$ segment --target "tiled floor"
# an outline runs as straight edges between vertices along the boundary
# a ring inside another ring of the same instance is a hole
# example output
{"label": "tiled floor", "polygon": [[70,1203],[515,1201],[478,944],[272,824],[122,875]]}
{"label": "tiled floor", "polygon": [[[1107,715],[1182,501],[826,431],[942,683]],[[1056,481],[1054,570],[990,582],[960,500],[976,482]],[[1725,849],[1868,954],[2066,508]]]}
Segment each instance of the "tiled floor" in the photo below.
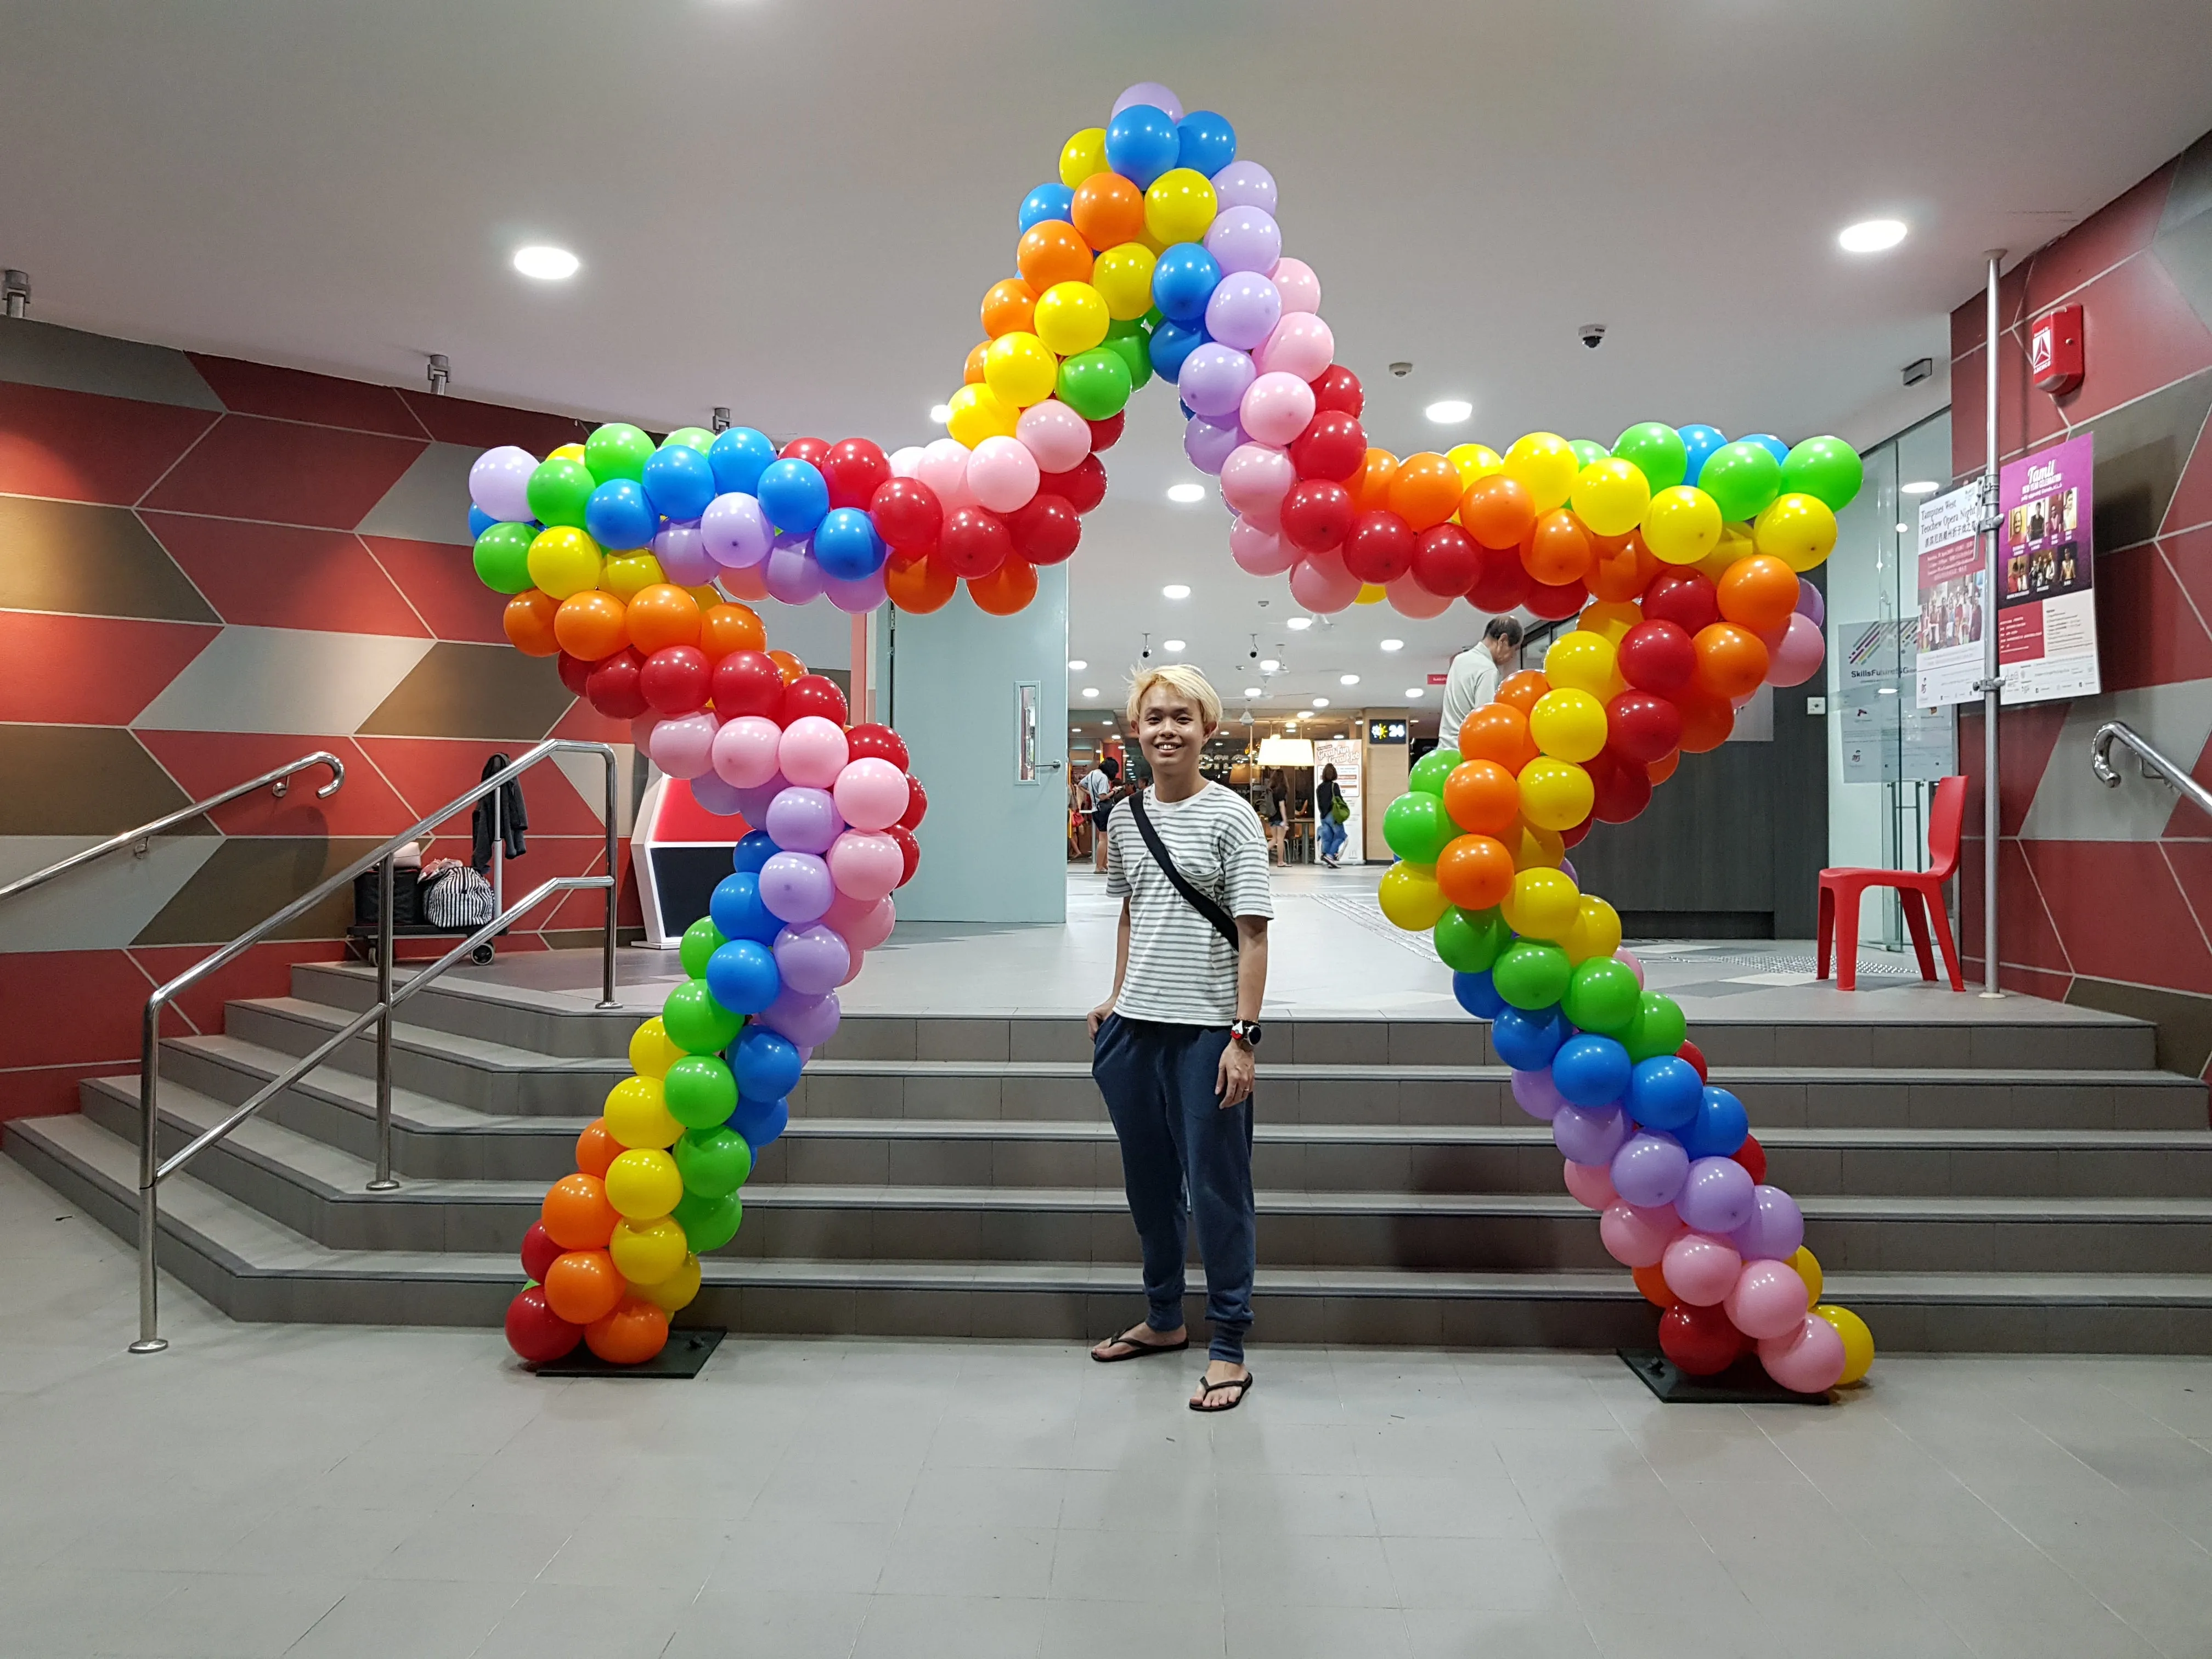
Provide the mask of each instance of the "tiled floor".
{"label": "tiled floor", "polygon": [[1254,1349],[1259,1383],[1243,1410],[1214,1419],[1186,1412],[1191,1357],[1099,1368],[1062,1344],[729,1340],[696,1382],[547,1382],[518,1371],[495,1333],[233,1325],[172,1287],[167,1354],[131,1358],[134,1282],[125,1249],[10,1164],[0,1170],[0,1655],[45,1656],[2203,1656],[2212,1645],[2212,1361],[1883,1358],[1871,1384],[1829,1408],[1663,1407],[1606,1356]]}

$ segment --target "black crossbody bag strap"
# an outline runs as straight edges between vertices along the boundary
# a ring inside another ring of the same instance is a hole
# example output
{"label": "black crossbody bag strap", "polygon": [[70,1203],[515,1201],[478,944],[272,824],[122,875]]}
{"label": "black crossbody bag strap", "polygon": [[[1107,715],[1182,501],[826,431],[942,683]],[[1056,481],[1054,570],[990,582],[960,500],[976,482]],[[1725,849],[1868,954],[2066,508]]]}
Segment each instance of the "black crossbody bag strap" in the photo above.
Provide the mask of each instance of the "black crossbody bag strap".
{"label": "black crossbody bag strap", "polygon": [[1194,885],[1176,866],[1143,805],[1142,790],[1127,798],[1135,823],[1152,859],[1182,896],[1228,942],[1233,951],[1242,951],[1236,924],[1225,908]]}

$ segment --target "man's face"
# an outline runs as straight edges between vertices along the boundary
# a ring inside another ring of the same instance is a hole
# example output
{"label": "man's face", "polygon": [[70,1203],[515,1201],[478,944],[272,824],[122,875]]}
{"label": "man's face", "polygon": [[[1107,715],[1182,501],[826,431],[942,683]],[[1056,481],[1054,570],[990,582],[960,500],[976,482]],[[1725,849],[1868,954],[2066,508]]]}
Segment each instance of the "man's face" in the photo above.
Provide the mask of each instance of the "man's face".
{"label": "man's face", "polygon": [[1205,724],[1198,707],[1182,693],[1166,683],[1158,683],[1147,690],[1139,709],[1137,734],[1143,752],[1154,767],[1173,769],[1194,758],[1213,729]]}
{"label": "man's face", "polygon": [[1495,636],[1488,639],[1486,642],[1494,661],[1503,667],[1510,663],[1517,652],[1518,647],[1511,644],[1503,636]]}

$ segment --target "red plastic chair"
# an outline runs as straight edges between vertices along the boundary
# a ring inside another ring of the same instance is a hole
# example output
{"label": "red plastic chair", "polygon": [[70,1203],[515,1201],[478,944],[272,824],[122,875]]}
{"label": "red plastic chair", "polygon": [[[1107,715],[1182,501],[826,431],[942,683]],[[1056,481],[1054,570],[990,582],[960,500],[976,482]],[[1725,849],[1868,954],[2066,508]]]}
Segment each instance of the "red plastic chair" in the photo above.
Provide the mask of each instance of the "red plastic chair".
{"label": "red plastic chair", "polygon": [[1957,993],[1966,988],[1941,885],[1955,873],[1960,857],[1966,779],[1951,775],[1937,781],[1929,816],[1928,836],[1931,867],[1923,872],[1852,868],[1826,868],[1820,875],[1817,976],[1827,979],[1832,950],[1836,957],[1836,979],[1839,990],[1854,990],[1860,899],[1869,886],[1897,889],[1923,980],[1934,981],[1936,975],[1930,946],[1929,910],[1932,911],[1950,986]]}

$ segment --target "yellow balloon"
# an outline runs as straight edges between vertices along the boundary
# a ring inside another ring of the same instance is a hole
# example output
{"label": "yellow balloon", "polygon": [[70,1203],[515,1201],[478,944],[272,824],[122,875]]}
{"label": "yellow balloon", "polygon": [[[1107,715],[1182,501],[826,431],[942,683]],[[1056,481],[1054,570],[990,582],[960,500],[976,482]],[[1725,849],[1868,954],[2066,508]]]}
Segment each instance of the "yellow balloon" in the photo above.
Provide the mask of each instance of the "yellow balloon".
{"label": "yellow balloon", "polygon": [[638,1076],[623,1080],[609,1092],[602,1112],[610,1134],[626,1148],[662,1149],[672,1145],[684,1133],[684,1127],[665,1109],[663,1083],[657,1079]]}
{"label": "yellow balloon", "polygon": [[1731,522],[1724,525],[1722,535],[1711,551],[1693,567],[1715,583],[1740,559],[1753,556],[1756,551],[1750,524],[1742,522]]}
{"label": "yellow balloon", "polygon": [[617,1268],[633,1287],[660,1283],[678,1271],[690,1252],[683,1227],[665,1214],[654,1219],[635,1222],[627,1219],[617,1222],[608,1247]]}
{"label": "yellow balloon", "polygon": [[672,1315],[689,1304],[699,1294],[702,1275],[697,1255],[687,1252],[684,1261],[675,1271],[657,1283],[632,1285],[637,1293]]}
{"label": "yellow balloon", "polygon": [[1355,605],[1372,605],[1381,603],[1387,596],[1387,589],[1383,586],[1371,582],[1362,585],[1353,601]]}
{"label": "yellow balloon", "polygon": [[1607,900],[1586,894],[1580,900],[1577,919],[1561,942],[1571,963],[1578,964],[1586,960],[1611,957],[1620,947],[1624,930],[1617,910]]}
{"label": "yellow balloon", "polygon": [[1059,160],[1059,173],[1061,183],[1072,190],[1093,175],[1109,170],[1105,155],[1105,130],[1098,126],[1079,131],[1064,143]]}
{"label": "yellow balloon", "polygon": [[1528,489],[1537,513],[1547,513],[1566,504],[1582,467],[1568,441],[1552,433],[1534,433],[1517,438],[1505,453],[1502,471]]}
{"label": "yellow balloon", "polygon": [[607,1200],[620,1215],[635,1222],[666,1218],[684,1195],[680,1174],[672,1157],[664,1150],[638,1147],[619,1154],[608,1167],[604,1181]]}
{"label": "yellow balloon", "polygon": [[1644,620],[1639,605],[1634,602],[1615,602],[1599,600],[1586,605],[1577,619],[1577,630],[1595,633],[1616,647],[1625,634]]}
{"label": "yellow balloon", "polygon": [[607,558],[601,568],[599,587],[622,601],[625,605],[641,588],[666,580],[656,557],[650,553],[640,552]]}
{"label": "yellow balloon", "polygon": [[1838,1379],[1838,1385],[1850,1385],[1863,1380],[1873,1362],[1875,1352],[1872,1334],[1862,1319],[1850,1310],[1832,1304],[1820,1304],[1812,1310],[1835,1328],[1843,1340],[1846,1357],[1844,1370]]}
{"label": "yellow balloon", "polygon": [[641,1078],[654,1080],[663,1079],[668,1069],[686,1053],[668,1038],[663,1021],[656,1016],[641,1024],[633,1034],[627,1054],[634,1071]]}
{"label": "yellow balloon", "polygon": [[972,450],[990,436],[1013,436],[1020,411],[986,385],[964,385],[950,399],[951,416],[946,425],[949,434]]}
{"label": "yellow balloon", "polygon": [[1560,688],[1547,692],[1532,707],[1528,718],[1530,734],[1542,754],[1564,761],[1582,762],[1594,758],[1606,745],[1608,722],[1603,704],[1591,693],[1579,689]]}
{"label": "yellow balloon", "polygon": [[1562,941],[1574,927],[1582,897],[1572,878],[1555,868],[1534,868],[1518,872],[1499,909],[1510,927],[1521,936],[1549,941]]}
{"label": "yellow balloon", "polygon": [[992,340],[985,356],[985,386],[1001,400],[1018,408],[1025,408],[1050,396],[1056,386],[1058,362],[1036,334],[1015,330]]}
{"label": "yellow balloon", "polygon": [[726,604],[730,601],[715,585],[709,583],[686,588],[687,592],[703,611],[718,605]]}
{"label": "yellow balloon", "polygon": [[1824,1281],[1824,1276],[1818,1260],[1808,1249],[1801,1245],[1787,1262],[1805,1283],[1808,1291],[1808,1308],[1810,1311],[1819,1302]]}
{"label": "yellow balloon", "polygon": [[1643,520],[1644,540],[1650,551],[1662,562],[1679,565],[1695,564],[1710,552],[1721,537],[1723,524],[1718,507],[1711,496],[1693,486],[1678,485],[1659,491],[1652,497]]}
{"label": "yellow balloon", "polygon": [[1779,558],[1800,574],[1818,567],[1832,552],[1838,533],[1835,515],[1825,502],[1809,495],[1794,494],[1781,496],[1757,517],[1754,534],[1758,552]]}
{"label": "yellow balloon", "polygon": [[1218,207],[1216,190],[1208,178],[1194,169],[1176,167],[1163,174],[1146,189],[1145,198],[1145,222],[1146,234],[1164,246],[1200,241],[1212,223]]}
{"label": "yellow balloon", "polygon": [[1401,860],[1390,867],[1382,878],[1377,898],[1383,915],[1395,926],[1410,933],[1432,930],[1449,904],[1437,884],[1432,866],[1410,865]]}
{"label": "yellow balloon", "polygon": [[1640,469],[1626,460],[1607,456],[1582,469],[1574,483],[1571,499],[1575,513],[1591,532],[1606,537],[1623,536],[1640,524],[1650,500],[1650,486]]}
{"label": "yellow balloon", "polygon": [[1112,319],[1107,305],[1098,290],[1089,283],[1070,282],[1055,284],[1039,297],[1035,308],[1034,325],[1037,337],[1053,351],[1064,358],[1092,349],[1104,340]]}
{"label": "yellow balloon", "polygon": [[542,530],[532,541],[526,557],[527,570],[535,586],[557,600],[598,586],[603,568],[599,548],[584,531],[569,526],[556,526]]}
{"label": "yellow balloon", "polygon": [[1583,767],[1565,760],[1547,757],[1529,763],[1519,774],[1522,811],[1533,825],[1560,832],[1579,823],[1589,816],[1595,801],[1595,786]]}
{"label": "yellow balloon", "polygon": [[1446,457],[1459,472],[1463,488],[1470,486],[1480,478],[1504,470],[1504,460],[1496,452],[1480,443],[1457,445],[1447,452]]}
{"label": "yellow balloon", "polygon": [[1546,678],[1554,688],[1571,688],[1595,694],[1602,691],[1614,673],[1616,656],[1615,646],[1601,633],[1578,627],[1558,637],[1547,650],[1543,669]]}
{"label": "yellow balloon", "polygon": [[1516,872],[1537,868],[1558,868],[1566,854],[1564,842],[1556,831],[1537,826],[1522,816],[1502,839],[1512,854]]}
{"label": "yellow balloon", "polygon": [[573,442],[558,446],[549,453],[545,459],[570,459],[582,463],[586,459],[586,453],[585,447],[580,443]]}
{"label": "yellow balloon", "polygon": [[1095,262],[1091,282],[1115,321],[1130,321],[1144,317],[1152,307],[1152,283],[1157,256],[1141,243],[1131,241],[1101,252]]}

